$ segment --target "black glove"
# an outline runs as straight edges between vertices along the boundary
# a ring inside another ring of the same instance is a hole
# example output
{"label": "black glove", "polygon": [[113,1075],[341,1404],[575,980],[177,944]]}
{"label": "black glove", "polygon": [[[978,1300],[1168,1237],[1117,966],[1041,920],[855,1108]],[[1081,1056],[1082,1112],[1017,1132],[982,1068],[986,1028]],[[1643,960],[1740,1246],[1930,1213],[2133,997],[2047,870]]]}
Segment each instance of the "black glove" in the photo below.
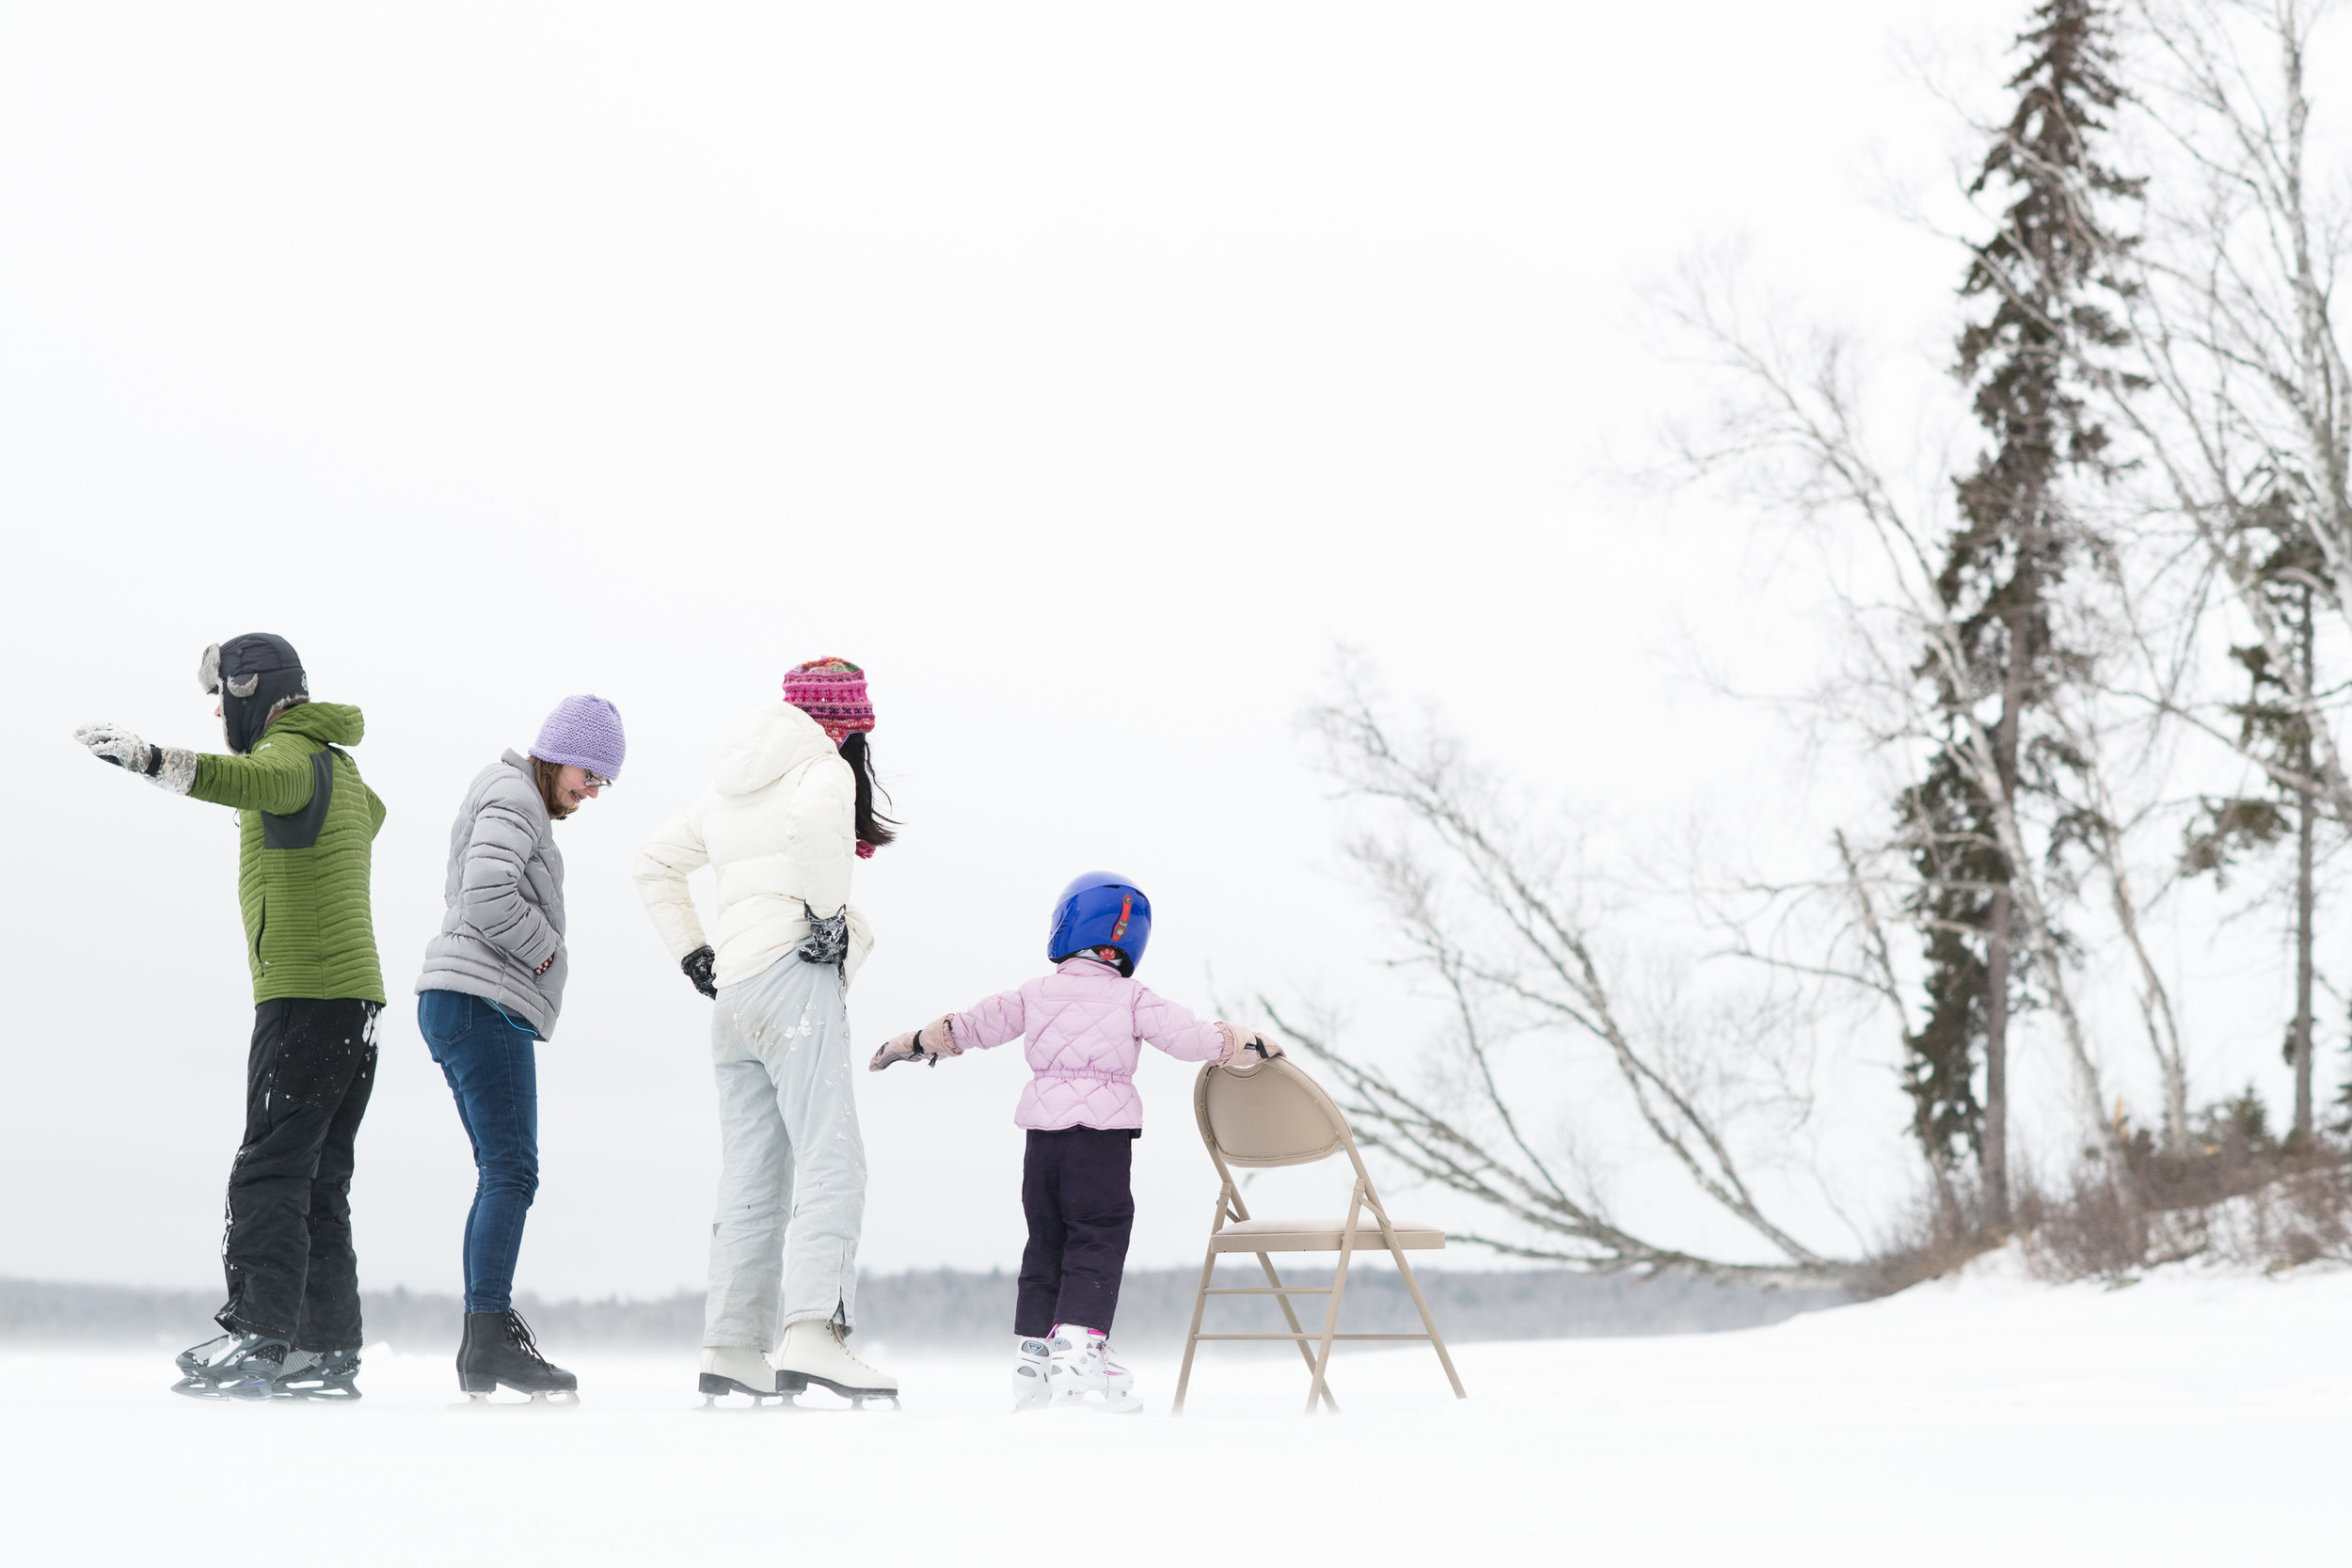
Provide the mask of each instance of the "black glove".
{"label": "black glove", "polygon": [[706,997],[715,999],[717,992],[715,982],[715,951],[710,945],[705,944],[687,956],[681,962],[680,968],[699,992]]}
{"label": "black glove", "polygon": [[849,933],[846,909],[829,917],[818,918],[811,915],[808,920],[808,932],[796,950],[797,956],[804,961],[820,965],[836,965],[844,962],[849,947]]}

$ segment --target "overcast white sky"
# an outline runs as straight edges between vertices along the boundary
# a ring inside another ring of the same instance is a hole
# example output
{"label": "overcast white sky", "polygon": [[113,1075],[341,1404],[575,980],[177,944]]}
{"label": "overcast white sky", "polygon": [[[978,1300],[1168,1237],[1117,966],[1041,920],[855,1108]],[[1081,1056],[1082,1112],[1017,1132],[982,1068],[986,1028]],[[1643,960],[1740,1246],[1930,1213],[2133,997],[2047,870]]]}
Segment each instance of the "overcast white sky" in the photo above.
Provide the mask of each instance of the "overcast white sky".
{"label": "overcast white sky", "polygon": [[[1693,245],[1747,231],[1769,270],[1902,346],[1941,352],[1954,258],[1866,199],[1881,163],[1930,181],[1961,141],[1892,53],[1897,37],[1947,36],[1963,82],[2022,8],[1948,0],[1700,0],[1675,6],[1251,4],[1173,7],[9,6],[0,12],[0,633],[20,696],[0,780],[7,1068],[0,1273],[181,1285],[215,1280],[222,1178],[236,1139],[250,1004],[233,895],[234,820],[101,768],[67,736],[102,717],[165,742],[218,744],[192,672],[204,644],[254,628],[290,637],[321,696],[364,708],[359,764],[392,813],[375,851],[376,928],[393,1000],[355,1197],[366,1283],[453,1290],[471,1165],[447,1093],[415,1033],[410,983],[437,911],[448,820],[465,782],[568,691],[616,701],[632,748],[621,786],[564,826],[575,967],[561,1028],[540,1053],[544,1180],[519,1283],[546,1293],[655,1292],[699,1282],[717,1158],[705,1006],[656,942],[625,875],[633,845],[706,787],[717,736],[798,658],[837,653],[867,666],[904,839],[857,873],[881,944],[850,998],[866,1043],[1037,972],[1050,897],[1076,870],[1120,867],[1154,895],[1151,984],[1205,1010],[1211,985],[1355,995],[1366,1037],[1412,1033],[1375,965],[1377,934],[1333,867],[1336,826],[1290,726],[1341,642],[1360,647],[1400,690],[1433,697],[1499,761],[1602,808],[1674,813],[1740,790],[1773,742],[1760,716],[1712,705],[1677,677],[1678,622],[1734,661],[1804,640],[1757,603],[1747,520],[1648,503],[1614,479],[1684,392],[1636,322],[1636,292]],[[1020,1062],[1009,1053],[860,1083],[873,1180],[866,1266],[1017,1264]],[[1136,1262],[1195,1258],[1213,1194],[1179,1064],[1147,1062]]]}

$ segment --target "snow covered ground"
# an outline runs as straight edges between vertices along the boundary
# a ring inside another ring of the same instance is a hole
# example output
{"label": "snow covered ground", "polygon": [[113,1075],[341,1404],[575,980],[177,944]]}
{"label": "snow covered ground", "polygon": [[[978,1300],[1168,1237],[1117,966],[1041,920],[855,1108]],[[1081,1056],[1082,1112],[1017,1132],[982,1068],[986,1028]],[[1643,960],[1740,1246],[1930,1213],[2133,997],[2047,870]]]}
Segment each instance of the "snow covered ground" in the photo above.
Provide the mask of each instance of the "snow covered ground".
{"label": "snow covered ground", "polygon": [[1205,1354],[1186,1417],[1167,1416],[1172,1364],[1137,1365],[1152,1409],[1143,1417],[1005,1416],[1002,1364],[887,1356],[910,1388],[906,1411],[704,1415],[694,1407],[691,1361],[563,1355],[582,1375],[586,1402],[577,1412],[466,1412],[441,1358],[372,1354],[356,1407],[205,1405],[168,1395],[168,1352],[0,1351],[0,1506],[12,1561],[271,1562],[255,1538],[282,1527],[304,1560],[329,1563],[880,1562],[1277,1562],[1336,1550],[1358,1561],[1471,1560],[1630,1562],[2192,1562],[2342,1549],[2352,1433],[2352,1274],[2310,1271],[2280,1282],[2177,1268],[2125,1290],[2033,1287],[1995,1263],[1959,1280],[1755,1331],[1698,1337],[1461,1346],[1455,1353],[1471,1399],[1456,1404],[1425,1348],[1352,1354],[1336,1370],[1343,1418],[1301,1419],[1304,1371],[1293,1362]]}

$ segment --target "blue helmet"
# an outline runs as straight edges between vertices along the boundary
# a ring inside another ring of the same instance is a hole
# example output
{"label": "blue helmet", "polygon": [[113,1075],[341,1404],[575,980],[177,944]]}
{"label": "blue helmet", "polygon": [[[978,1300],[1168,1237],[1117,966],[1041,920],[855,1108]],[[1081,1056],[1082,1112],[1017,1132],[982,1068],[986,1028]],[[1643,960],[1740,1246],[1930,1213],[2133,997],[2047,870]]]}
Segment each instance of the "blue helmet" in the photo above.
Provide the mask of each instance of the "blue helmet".
{"label": "blue helmet", "polygon": [[1063,891],[1055,908],[1048,942],[1048,960],[1057,963],[1076,952],[1104,946],[1117,948],[1122,956],[1121,974],[1132,976],[1145,951],[1151,926],[1150,899],[1130,879],[1111,872],[1090,872],[1074,879]]}

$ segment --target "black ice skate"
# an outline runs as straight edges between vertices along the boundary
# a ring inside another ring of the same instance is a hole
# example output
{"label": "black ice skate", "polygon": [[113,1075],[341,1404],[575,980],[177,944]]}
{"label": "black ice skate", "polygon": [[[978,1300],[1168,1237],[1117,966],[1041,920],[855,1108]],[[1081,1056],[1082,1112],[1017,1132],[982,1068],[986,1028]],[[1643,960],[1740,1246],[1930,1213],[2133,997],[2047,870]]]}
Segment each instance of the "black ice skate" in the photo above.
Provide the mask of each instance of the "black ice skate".
{"label": "black ice skate", "polygon": [[190,1348],[176,1358],[183,1378],[172,1386],[173,1392],[199,1399],[263,1401],[272,1397],[274,1383],[282,1372],[292,1349],[285,1340],[255,1333],[230,1333]]}
{"label": "black ice skate", "polygon": [[278,1397],[335,1402],[355,1402],[361,1397],[355,1384],[360,1366],[359,1350],[353,1349],[312,1352],[296,1350],[289,1356],[279,1376],[274,1381],[272,1392]]}
{"label": "black ice skate", "polygon": [[467,1314],[456,1364],[461,1386],[471,1403],[485,1404],[501,1385],[529,1396],[529,1403],[578,1403],[577,1379],[574,1373],[550,1364],[536,1347],[532,1333],[519,1314],[511,1310],[502,1313]]}

